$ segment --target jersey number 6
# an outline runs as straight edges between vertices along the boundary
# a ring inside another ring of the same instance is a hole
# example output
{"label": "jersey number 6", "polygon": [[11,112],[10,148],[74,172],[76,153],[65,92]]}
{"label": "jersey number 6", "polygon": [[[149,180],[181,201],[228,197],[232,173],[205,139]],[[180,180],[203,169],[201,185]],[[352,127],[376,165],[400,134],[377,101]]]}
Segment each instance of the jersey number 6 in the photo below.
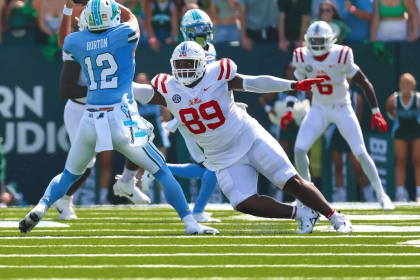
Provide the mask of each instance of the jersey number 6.
{"label": "jersey number 6", "polygon": [[[331,95],[333,92],[333,86],[331,85],[320,84],[316,84],[317,87],[320,94],[325,95]],[[332,79],[329,76],[325,75],[321,75],[316,77],[317,78],[323,78],[327,81],[329,81]]]}
{"label": "jersey number 6", "polygon": [[[115,60],[114,56],[110,52],[99,54],[96,58],[96,63],[97,67],[103,67],[106,60],[110,66],[101,70],[100,77],[101,81],[100,82],[100,89],[107,89],[118,88],[118,76],[113,77],[112,79],[108,79],[108,76],[112,76],[116,73],[118,69],[118,65]],[[92,64],[91,57],[87,56],[84,61],[87,67],[88,75],[89,73],[90,83],[89,90],[93,91],[98,89],[97,81],[96,83],[95,79]]]}
{"label": "jersey number 6", "polygon": [[[196,108],[190,108],[182,109],[178,112],[182,121],[191,132],[195,134],[202,134],[207,130],[205,124],[199,120],[201,115],[202,118],[206,120],[210,120],[218,118],[218,122],[207,124],[208,128],[213,130],[221,126],[225,123],[226,118],[225,118],[221,109],[219,105],[215,100],[211,100],[211,101],[204,103],[200,105],[197,112]],[[214,112],[208,113],[206,110],[212,108],[214,109]],[[191,115],[192,119],[188,120],[186,119],[186,115]],[[196,124],[196,127],[191,126]],[[199,115],[198,110],[201,113]]]}

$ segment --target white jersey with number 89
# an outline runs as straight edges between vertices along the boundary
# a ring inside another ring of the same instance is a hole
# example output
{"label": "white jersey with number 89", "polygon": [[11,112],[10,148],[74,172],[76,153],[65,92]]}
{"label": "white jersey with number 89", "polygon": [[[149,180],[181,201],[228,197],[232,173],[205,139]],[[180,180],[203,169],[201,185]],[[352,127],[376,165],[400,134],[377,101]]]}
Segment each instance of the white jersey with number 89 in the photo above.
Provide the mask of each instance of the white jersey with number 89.
{"label": "white jersey with number 89", "polygon": [[184,124],[189,131],[189,135],[203,148],[206,158],[204,164],[209,170],[216,171],[225,168],[236,162],[247,153],[256,139],[256,135],[253,128],[259,123],[252,118],[243,110],[237,107],[234,100],[233,92],[228,89],[228,82],[234,78],[236,74],[237,68],[236,64],[229,59],[223,59],[206,65],[205,73],[201,81],[194,88],[189,88],[176,81],[171,75],[163,74],[159,74],[152,80],[152,84],[155,88],[165,99],[169,110],[179,122]]}
{"label": "white jersey with number 89", "polygon": [[350,47],[333,44],[327,57],[322,61],[315,59],[309,50],[305,47],[295,49],[293,57],[293,63],[296,68],[294,75],[299,80],[307,78],[324,78],[325,82],[312,87],[313,94],[312,105],[331,105],[340,102],[346,102],[350,103],[349,93],[348,92],[349,86],[346,80],[346,77],[353,78],[355,74],[359,71],[359,67],[354,62],[353,53]]}

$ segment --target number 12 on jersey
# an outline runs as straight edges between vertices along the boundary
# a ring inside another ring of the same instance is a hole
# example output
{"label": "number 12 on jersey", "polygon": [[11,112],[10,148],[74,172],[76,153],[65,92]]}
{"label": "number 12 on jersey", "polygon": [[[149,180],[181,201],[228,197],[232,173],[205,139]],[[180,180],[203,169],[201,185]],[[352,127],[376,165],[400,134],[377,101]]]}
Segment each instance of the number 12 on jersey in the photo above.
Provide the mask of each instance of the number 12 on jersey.
{"label": "number 12 on jersey", "polygon": [[[118,69],[118,65],[114,57],[111,53],[107,52],[108,53],[103,53],[98,55],[95,62],[97,67],[103,67],[106,60],[110,66],[106,68],[103,68],[100,74],[100,89],[109,89],[118,88],[118,76],[113,77],[112,79],[108,80],[108,76],[112,76],[116,73]],[[95,80],[92,64],[91,57],[87,56],[84,61],[86,65],[89,76],[90,82],[89,90],[93,91],[98,89],[98,84]]]}
{"label": "number 12 on jersey", "polygon": [[[192,107],[180,110],[179,114],[182,121],[191,132],[195,134],[201,134],[205,132],[208,128],[213,130],[221,126],[225,123],[226,119],[224,116],[222,111],[219,105],[215,100],[211,100],[211,101],[204,103],[199,106],[198,110]],[[205,120],[219,119],[218,121],[213,123],[207,124],[207,129],[205,124],[200,121],[200,115]],[[206,111],[211,108],[215,110],[211,114]],[[192,119],[188,120],[186,119],[186,115],[191,115]],[[193,125],[197,125],[194,128]]]}

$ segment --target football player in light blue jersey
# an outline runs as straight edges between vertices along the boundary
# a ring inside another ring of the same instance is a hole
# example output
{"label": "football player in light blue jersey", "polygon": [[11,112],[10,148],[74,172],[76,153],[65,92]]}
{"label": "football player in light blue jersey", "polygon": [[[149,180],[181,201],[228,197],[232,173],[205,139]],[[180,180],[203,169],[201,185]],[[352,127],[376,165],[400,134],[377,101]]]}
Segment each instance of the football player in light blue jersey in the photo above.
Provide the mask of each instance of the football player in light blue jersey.
{"label": "football player in light blue jersey", "polygon": [[[88,91],[86,109],[76,137],[70,149],[64,171],[52,180],[37,206],[22,219],[19,223],[20,232],[25,234],[31,231],[40,221],[54,202],[63,197],[72,184],[79,180],[86,169],[88,164],[98,152],[115,149],[120,152],[135,164],[140,166],[152,173],[162,185],[168,201],[175,209],[184,223],[186,234],[218,234],[218,230],[198,224],[192,215],[181,188],[167,167],[163,157],[149,140],[152,135],[151,130],[139,115],[133,99],[133,89],[132,84],[135,63],[134,56],[139,37],[139,27],[136,17],[127,9],[122,9],[112,0],[92,0],[87,3],[85,10],[85,16],[88,23],[88,30],[70,34],[64,41],[64,51],[80,64],[88,80]],[[127,22],[121,24],[121,18]]]}
{"label": "football player in light blue jersey", "polygon": [[[185,125],[177,123],[176,119],[171,120],[171,131],[175,132],[178,127],[186,143],[188,149],[191,155],[198,164],[167,164],[173,175],[185,178],[197,179],[201,179],[201,187],[193,211],[193,215],[196,220],[200,222],[220,222],[220,220],[211,217],[209,213],[205,213],[204,209],[213,193],[217,185],[217,180],[215,172],[206,169],[202,163],[205,158],[204,154],[194,140],[190,139],[187,129],[184,133]],[[180,29],[186,41],[196,41],[205,51],[207,65],[216,61],[216,51],[214,47],[210,42],[213,38],[213,24],[209,16],[204,12],[198,9],[191,9],[185,13],[182,19]],[[143,191],[148,190],[150,183],[155,179],[149,172],[145,171],[142,180]]]}

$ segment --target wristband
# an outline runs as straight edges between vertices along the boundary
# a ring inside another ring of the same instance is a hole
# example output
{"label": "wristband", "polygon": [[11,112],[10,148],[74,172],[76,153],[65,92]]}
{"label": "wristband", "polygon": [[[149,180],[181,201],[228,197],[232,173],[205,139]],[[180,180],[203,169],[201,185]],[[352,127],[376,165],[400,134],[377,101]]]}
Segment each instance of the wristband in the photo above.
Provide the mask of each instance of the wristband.
{"label": "wristband", "polygon": [[350,13],[353,13],[356,9],[356,7],[355,6],[351,6],[349,10]]}
{"label": "wristband", "polygon": [[158,40],[154,37],[150,38],[149,39],[149,43],[154,43]]}
{"label": "wristband", "polygon": [[268,105],[265,105],[264,109],[266,113],[268,113],[272,111],[272,106]]}
{"label": "wristband", "polygon": [[380,109],[377,107],[373,108],[372,109],[372,114],[374,114],[374,115],[378,113],[380,113]]}
{"label": "wristband", "polygon": [[63,10],[63,14],[67,16],[71,16],[72,14],[73,8],[69,8],[65,5]]}

